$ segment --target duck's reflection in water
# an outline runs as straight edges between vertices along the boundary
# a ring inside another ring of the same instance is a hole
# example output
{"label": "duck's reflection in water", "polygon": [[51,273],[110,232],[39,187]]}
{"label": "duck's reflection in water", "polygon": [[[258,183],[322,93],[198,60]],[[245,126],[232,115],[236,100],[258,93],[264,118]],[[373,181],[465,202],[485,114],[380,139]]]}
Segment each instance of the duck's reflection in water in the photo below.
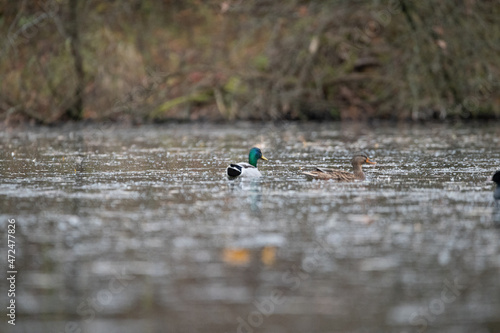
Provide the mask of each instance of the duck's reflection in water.
{"label": "duck's reflection in water", "polygon": [[498,228],[500,228],[500,200],[496,200],[493,207],[492,216],[493,225]]}
{"label": "duck's reflection in water", "polygon": [[255,213],[260,213],[262,205],[262,182],[261,178],[255,178],[251,179],[242,179],[234,181],[230,181],[229,185],[229,189],[232,195],[236,196],[240,196],[242,200],[247,199],[250,205],[251,211]]}

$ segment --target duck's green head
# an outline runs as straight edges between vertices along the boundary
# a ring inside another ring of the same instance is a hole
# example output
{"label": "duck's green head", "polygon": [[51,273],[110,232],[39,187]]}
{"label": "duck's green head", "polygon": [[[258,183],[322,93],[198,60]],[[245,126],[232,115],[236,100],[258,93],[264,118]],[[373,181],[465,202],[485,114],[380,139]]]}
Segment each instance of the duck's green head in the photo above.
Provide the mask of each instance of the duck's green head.
{"label": "duck's green head", "polygon": [[268,161],[266,160],[269,160],[265,157],[263,155],[260,149],[256,147],[254,147],[250,150],[249,155],[249,164],[253,165],[253,166],[257,167],[257,161],[260,159]]}
{"label": "duck's green head", "polygon": [[500,186],[500,170],[498,171],[493,175],[492,180],[494,182],[498,185]]}

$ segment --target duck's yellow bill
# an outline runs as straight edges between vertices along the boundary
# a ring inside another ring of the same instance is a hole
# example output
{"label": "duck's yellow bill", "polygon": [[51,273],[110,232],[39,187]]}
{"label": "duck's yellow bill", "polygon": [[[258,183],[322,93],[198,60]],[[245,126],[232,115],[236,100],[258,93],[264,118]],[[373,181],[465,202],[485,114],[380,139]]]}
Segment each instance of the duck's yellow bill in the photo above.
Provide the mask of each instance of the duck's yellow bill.
{"label": "duck's yellow bill", "polygon": [[265,157],[263,155],[260,159],[268,161],[269,160]]}
{"label": "duck's yellow bill", "polygon": [[371,164],[376,164],[376,162],[370,161],[367,157],[366,162],[366,163]]}

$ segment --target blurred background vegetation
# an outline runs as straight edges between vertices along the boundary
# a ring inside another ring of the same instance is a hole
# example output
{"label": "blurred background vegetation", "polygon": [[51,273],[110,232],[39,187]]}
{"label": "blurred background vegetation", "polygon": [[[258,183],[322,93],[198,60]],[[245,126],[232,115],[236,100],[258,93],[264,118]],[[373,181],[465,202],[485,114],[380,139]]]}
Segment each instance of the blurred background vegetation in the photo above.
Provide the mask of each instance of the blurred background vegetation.
{"label": "blurred background vegetation", "polygon": [[204,0],[107,0],[22,0],[18,1],[0,0],[0,121],[11,123],[26,121],[47,124],[71,120],[121,121],[138,122],[176,120],[271,120],[284,119],[317,120],[411,119],[416,120],[468,118],[498,118],[500,114],[500,22],[500,3],[496,0],[436,0],[430,1],[386,0],[359,1],[347,0]]}

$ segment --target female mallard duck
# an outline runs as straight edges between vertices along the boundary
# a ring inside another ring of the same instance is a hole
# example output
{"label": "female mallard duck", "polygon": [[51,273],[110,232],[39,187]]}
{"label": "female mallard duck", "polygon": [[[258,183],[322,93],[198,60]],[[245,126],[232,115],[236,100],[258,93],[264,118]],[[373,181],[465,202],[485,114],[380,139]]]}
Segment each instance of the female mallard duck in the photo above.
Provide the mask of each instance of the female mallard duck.
{"label": "female mallard duck", "polygon": [[311,179],[322,179],[326,180],[331,179],[339,181],[345,181],[364,180],[365,176],[362,170],[362,164],[376,164],[376,162],[370,161],[369,157],[363,154],[361,155],[356,155],[352,158],[351,163],[355,172],[353,173],[335,169],[329,169],[316,167],[316,170],[308,172],[301,172],[306,176]]}
{"label": "female mallard duck", "polygon": [[255,147],[250,150],[249,155],[249,163],[243,162],[235,164],[230,164],[227,169],[227,174],[230,179],[234,179],[238,177],[243,177],[247,178],[256,177],[261,177],[262,175],[257,168],[257,163],[259,159],[265,160],[269,160],[265,157],[264,157],[260,149]]}
{"label": "female mallard duck", "polygon": [[496,183],[497,186],[494,193],[494,199],[496,200],[500,200],[500,171],[498,171],[493,175],[492,180],[492,181]]}

